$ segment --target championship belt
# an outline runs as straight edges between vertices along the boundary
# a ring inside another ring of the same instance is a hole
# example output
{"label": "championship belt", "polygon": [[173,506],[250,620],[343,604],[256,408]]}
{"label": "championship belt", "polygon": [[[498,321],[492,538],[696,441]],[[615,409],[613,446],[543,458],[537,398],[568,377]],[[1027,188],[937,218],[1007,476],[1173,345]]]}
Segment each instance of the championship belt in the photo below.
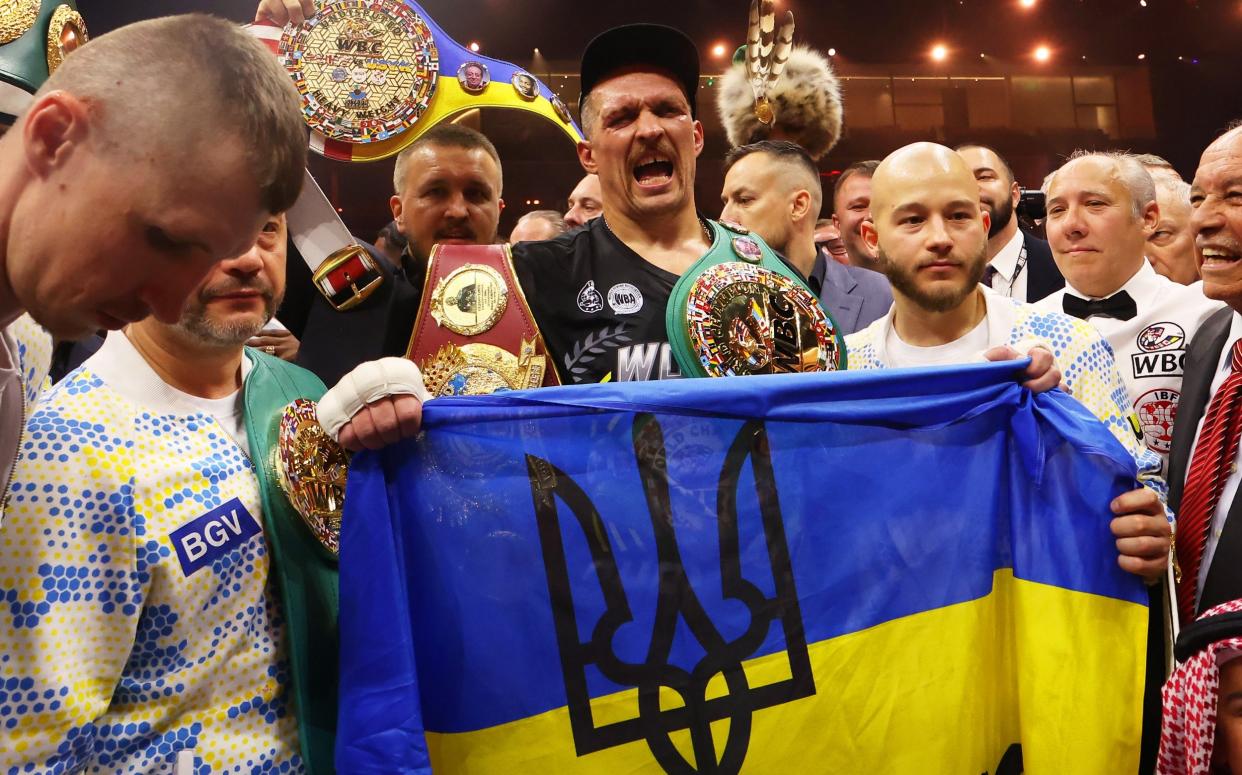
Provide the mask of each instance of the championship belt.
{"label": "championship belt", "polygon": [[[281,27],[262,19],[247,27],[283,64],[300,93],[304,117],[309,127],[309,149],[331,160],[361,162],[379,160],[399,153],[434,125],[479,107],[511,108],[535,113],[554,123],[575,143],[583,137],[563,101],[535,76],[510,62],[484,57],[452,40],[413,0],[330,0],[301,25]],[[289,232],[311,270],[317,288],[338,312],[360,304],[383,283],[383,274],[366,250],[358,245],[339,218],[337,211],[308,173],[302,194],[289,213]]]}
{"label": "championship belt", "polygon": [[695,377],[843,370],[847,364],[845,345],[839,329],[804,282],[760,238],[739,227],[712,222],[712,248],[673,286],[666,314],[666,326],[672,352],[684,376]]}
{"label": "championship belt", "polygon": [[372,161],[395,155],[433,126],[466,111],[482,107],[512,108],[535,113],[554,123],[575,143],[583,137],[557,94],[528,71],[502,60],[484,57],[451,39],[413,0],[330,0],[301,25],[281,28],[262,20],[249,27],[282,62],[301,94],[303,112],[310,130],[310,149],[328,158],[343,161]]}
{"label": "championship belt", "polygon": [[8,124],[32,102],[34,94],[59,66],[67,55],[88,41],[88,33],[84,20],[77,10],[75,0],[0,0],[0,124]]}
{"label": "championship belt", "polygon": [[419,365],[427,388],[433,396],[476,395],[561,384],[515,274],[508,245],[438,245],[432,250],[415,329],[405,356]]}
{"label": "championship belt", "polygon": [[279,422],[276,445],[272,450],[271,466],[281,490],[317,540],[334,555],[338,554],[344,495],[349,459],[348,453],[327,435],[318,421],[316,402],[303,398],[296,400],[285,407]]}

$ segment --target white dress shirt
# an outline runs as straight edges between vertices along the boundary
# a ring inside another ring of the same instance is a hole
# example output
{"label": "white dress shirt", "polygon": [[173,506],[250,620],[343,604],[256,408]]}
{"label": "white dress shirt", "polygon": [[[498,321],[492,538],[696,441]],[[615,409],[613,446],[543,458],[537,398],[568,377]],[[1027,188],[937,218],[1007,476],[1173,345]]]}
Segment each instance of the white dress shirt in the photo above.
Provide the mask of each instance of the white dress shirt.
{"label": "white dress shirt", "polygon": [[[1196,605],[1200,598],[1206,578],[1207,571],[1210,566],[1230,508],[1242,482],[1242,475],[1239,471],[1239,458],[1242,454],[1242,439],[1234,453],[1234,459],[1213,516],[1197,578]],[[1222,350],[1215,375],[1211,384],[1209,401],[1199,422],[1191,450],[1191,458],[1187,466],[1187,476],[1193,460],[1193,454],[1198,442],[1211,400],[1231,372],[1231,354],[1234,343],[1242,337],[1242,317],[1236,312],[1232,316],[1231,327],[1225,345]]]}
{"label": "white dress shirt", "polygon": [[1013,236],[988,264],[997,271],[992,279],[991,288],[1004,296],[1022,301],[1027,301],[1027,283],[1029,275],[1029,266],[1024,266],[1019,273],[1018,264],[1024,248],[1024,233],[1018,228]]}
{"label": "white dress shirt", "polygon": [[[1174,421],[1180,396],[1186,346],[1205,320],[1225,305],[1204,296],[1200,286],[1182,286],[1155,272],[1147,261],[1143,260],[1139,269],[1117,292],[1126,291],[1136,303],[1137,315],[1128,321],[1094,314],[1088,320],[1112,347],[1131,402],[1144,433],[1144,440],[1149,449],[1161,455],[1166,475]],[[1070,295],[1085,299],[1095,298],[1074,289],[1067,279],[1067,286],[1035,304],[1038,309],[1062,311],[1065,296]]]}

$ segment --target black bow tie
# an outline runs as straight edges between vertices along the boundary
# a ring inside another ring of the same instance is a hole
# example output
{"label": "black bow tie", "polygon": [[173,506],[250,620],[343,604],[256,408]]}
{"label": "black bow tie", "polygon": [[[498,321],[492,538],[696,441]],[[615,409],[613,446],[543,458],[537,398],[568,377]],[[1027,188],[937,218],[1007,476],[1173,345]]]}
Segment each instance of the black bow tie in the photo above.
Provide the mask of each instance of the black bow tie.
{"label": "black bow tie", "polygon": [[1123,320],[1129,320],[1137,316],[1137,308],[1134,300],[1127,292],[1121,291],[1105,299],[1097,300],[1088,300],[1066,293],[1063,297],[1063,308],[1065,313],[1084,320],[1096,315]]}

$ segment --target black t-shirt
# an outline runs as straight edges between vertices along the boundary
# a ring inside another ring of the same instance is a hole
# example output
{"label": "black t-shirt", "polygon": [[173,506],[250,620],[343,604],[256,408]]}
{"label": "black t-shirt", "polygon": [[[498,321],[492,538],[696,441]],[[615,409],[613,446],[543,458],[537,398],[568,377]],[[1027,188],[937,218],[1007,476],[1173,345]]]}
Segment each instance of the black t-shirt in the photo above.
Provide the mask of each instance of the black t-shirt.
{"label": "black t-shirt", "polygon": [[671,353],[664,319],[671,290],[679,278],[647,262],[613,235],[601,218],[592,219],[587,226],[550,241],[518,243],[513,250],[516,274],[563,383],[570,384],[679,378],[681,373]]}

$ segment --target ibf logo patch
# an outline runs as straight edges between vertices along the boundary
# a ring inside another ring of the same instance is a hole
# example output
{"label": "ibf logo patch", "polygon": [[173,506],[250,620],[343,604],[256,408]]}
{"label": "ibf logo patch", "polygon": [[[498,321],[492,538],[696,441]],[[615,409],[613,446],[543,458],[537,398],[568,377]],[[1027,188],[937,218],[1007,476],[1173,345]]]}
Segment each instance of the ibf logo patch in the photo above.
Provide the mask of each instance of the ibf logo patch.
{"label": "ibf logo patch", "polygon": [[1175,377],[1182,376],[1184,363],[1186,338],[1184,330],[1177,324],[1170,322],[1161,322],[1149,326],[1138,335],[1136,343],[1140,352],[1131,355],[1133,374],[1135,378],[1154,377]]}
{"label": "ibf logo patch", "polygon": [[248,511],[239,499],[235,498],[182,526],[169,535],[185,576],[189,576],[223,556],[261,532],[260,524]]}
{"label": "ibf logo patch", "polygon": [[1167,454],[1171,448],[1173,426],[1175,421],[1180,394],[1177,390],[1163,389],[1155,389],[1144,394],[1136,401],[1135,406],[1142,430],[1145,443],[1154,452]]}

